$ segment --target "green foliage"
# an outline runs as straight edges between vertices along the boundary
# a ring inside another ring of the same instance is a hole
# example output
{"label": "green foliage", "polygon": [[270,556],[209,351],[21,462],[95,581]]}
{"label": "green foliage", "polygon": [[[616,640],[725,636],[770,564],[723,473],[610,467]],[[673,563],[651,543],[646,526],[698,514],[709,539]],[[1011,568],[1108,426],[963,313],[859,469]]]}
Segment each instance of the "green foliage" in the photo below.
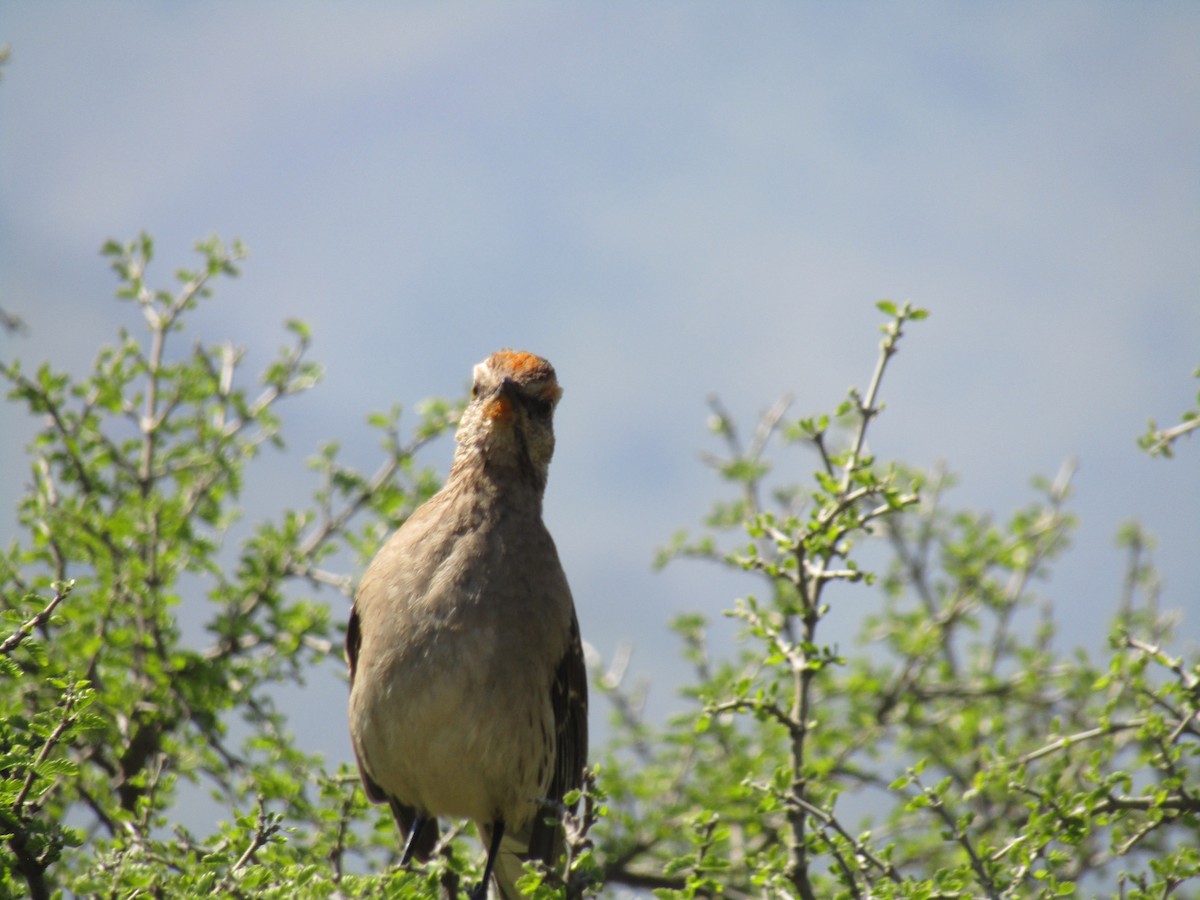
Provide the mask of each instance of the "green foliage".
{"label": "green foliage", "polygon": [[[291,509],[253,526],[239,548],[223,549],[249,466],[264,446],[281,446],[279,404],[316,384],[321,370],[306,358],[309,334],[301,323],[288,323],[291,341],[250,387],[239,374],[244,352],[230,344],[175,349],[177,335],[217,279],[235,275],[244,250],[212,239],[198,244],[200,266],[179,272],[174,290],[153,289],[145,278],[154,244],[146,234],[134,242],[103,247],[121,281],[116,296],[139,309],[146,327],[140,337],[122,330],[116,344],[101,349],[90,375],[76,380],[45,365],[28,374],[17,361],[1,367],[12,399],[43,421],[31,447],[32,485],[18,512],[26,537],[0,557],[0,602],[11,633],[0,647],[0,775],[0,894],[43,897],[60,888],[78,894],[186,896],[328,896],[339,881],[376,895],[427,876],[390,875],[371,887],[342,870],[356,858],[358,869],[383,868],[396,846],[390,821],[365,805],[351,772],[325,773],[319,760],[297,748],[272,700],[272,690],[340,657],[340,638],[327,604],[310,593],[328,585],[348,595],[352,580],[322,568],[340,553],[356,566],[437,485],[434,475],[415,465],[415,451],[453,425],[455,409],[431,404],[407,441],[400,439],[399,408],[371,420],[382,434],[383,464],[369,477],[340,464],[334,444],[324,447],[313,463],[319,479],[311,508]],[[202,783],[230,814],[213,834],[195,837],[173,821],[180,782]],[[184,606],[200,626],[185,635],[178,618]],[[442,867],[452,874],[466,869],[451,853]]]}
{"label": "green foliage", "polygon": [[[866,433],[880,410],[880,383],[907,325],[924,317],[924,311],[885,302],[878,307],[887,317],[879,358],[866,392],[855,391],[831,414],[786,421],[786,401],[764,414],[748,443],[716,400],[712,430],[726,443],[728,455],[708,460],[737,497],[716,506],[700,538],[677,536],[659,562],[683,555],[753,574],[762,590],[737,601],[728,613],[742,628],[734,648],[714,648],[702,617],[685,616],[676,624],[693,667],[692,708],[658,731],[642,721],[616,675],[600,679],[614,700],[619,737],[604,770],[613,812],[601,828],[608,882],[654,888],[658,897],[726,896],[835,897],[1054,897],[1122,888],[1128,896],[1165,896],[1200,876],[1200,742],[1200,666],[1166,654],[1170,619],[1158,612],[1147,538],[1131,525],[1121,537],[1131,556],[1124,600],[1114,615],[1111,650],[1100,658],[1062,655],[1051,606],[1032,592],[1070,537],[1069,468],[1005,523],[944,506],[949,475],[915,473],[866,453]],[[819,463],[809,483],[775,483],[766,451],[779,440],[811,446]],[[834,604],[851,604],[861,625],[858,646],[849,654],[821,639]],[[884,545],[892,561],[879,576],[860,568],[855,556],[868,544]],[[746,536],[724,551],[722,536],[739,530]]]}
{"label": "green foliage", "polygon": [[[1069,468],[1005,521],[947,506],[952,477],[878,459],[867,447],[884,376],[906,329],[926,312],[885,301],[881,354],[868,384],[829,412],[790,420],[786,401],[766,413],[748,442],[716,399],[711,426],[727,451],[708,460],[734,496],[715,505],[700,536],[679,535],[658,560],[693,557],[748,574],[757,587],[727,611],[740,636],[728,647],[701,615],[682,615],[674,625],[694,674],[678,713],[661,726],[645,722],[619,659],[597,679],[615,714],[614,738],[566,815],[568,881],[530,865],[521,887],[533,898],[586,897],[608,884],[662,897],[1052,897],[1120,891],[1126,897],[1159,897],[1192,888],[1200,874],[1200,667],[1173,649],[1169,617],[1159,610],[1149,536],[1129,525],[1118,538],[1129,564],[1106,653],[1063,652],[1051,605],[1034,592],[1069,542]],[[273,691],[340,668],[340,620],[323,595],[351,596],[355,577],[389,531],[437,488],[437,476],[416,462],[417,451],[452,427],[460,408],[435,401],[402,431],[400,407],[367,419],[379,433],[383,461],[369,476],[341,463],[335,441],[317,449],[311,501],[233,530],[245,481],[263,449],[282,446],[282,405],[319,381],[305,325],[288,323],[289,342],[253,383],[242,374],[243,352],[232,344],[180,346],[188,317],[221,278],[235,276],[244,251],[211,238],[169,291],[149,286],[152,240],[104,246],[119,279],[118,297],[141,313],[144,329],[101,349],[88,376],[3,363],[10,398],[41,421],[30,449],[30,487],[18,510],[23,536],[0,557],[0,896],[454,897],[479,878],[477,845],[456,825],[430,865],[400,871],[396,831],[386,810],[366,804],[355,771],[334,771],[295,743]],[[182,788],[208,792],[224,813],[199,835],[179,822]],[[830,613],[848,606],[861,627],[849,650],[829,642]],[[811,479],[780,474],[772,450],[815,454]]]}
{"label": "green foliage", "polygon": [[[1198,393],[1195,407],[1182,413],[1180,424],[1164,429],[1158,429],[1153,419],[1149,421],[1147,431],[1138,438],[1139,446],[1153,456],[1159,455],[1169,458],[1173,455],[1172,446],[1177,440],[1200,426],[1200,393]],[[1193,373],[1195,377],[1200,378],[1200,367]]]}

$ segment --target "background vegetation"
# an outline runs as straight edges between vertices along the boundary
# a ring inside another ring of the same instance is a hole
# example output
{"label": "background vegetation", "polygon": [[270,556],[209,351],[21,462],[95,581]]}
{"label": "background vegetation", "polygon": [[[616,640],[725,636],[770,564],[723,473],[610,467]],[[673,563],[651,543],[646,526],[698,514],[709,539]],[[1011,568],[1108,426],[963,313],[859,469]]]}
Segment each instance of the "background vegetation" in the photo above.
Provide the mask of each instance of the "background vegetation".
{"label": "background vegetation", "polygon": [[[529,892],[542,897],[644,890],[666,897],[1011,897],[1113,894],[1130,897],[1196,896],[1200,864],[1200,667],[1174,646],[1171,615],[1158,608],[1151,538],[1131,524],[1118,538],[1128,566],[1115,610],[1107,651],[1085,654],[1058,636],[1052,605],[1033,589],[1067,547],[1072,529],[1069,469],[1039,485],[1027,505],[1007,517],[945,508],[949,472],[922,473],[878,455],[867,442],[898,343],[926,312],[881,302],[885,333],[869,384],[826,414],[796,417],[781,402],[747,432],[713,401],[714,431],[724,450],[710,459],[728,493],[695,535],[680,534],[660,558],[695,557],[745,572],[755,592],[729,604],[741,636],[730,646],[712,642],[704,619],[685,615],[675,625],[694,673],[679,714],[664,724],[646,721],[617,664],[597,669],[594,714],[614,716],[612,746],[593,748],[597,776],[571,820],[569,883],[531,872]],[[104,247],[121,282],[117,297],[141,310],[146,328],[102,346],[87,378],[5,363],[9,396],[42,422],[29,453],[29,488],[18,513],[24,535],[0,556],[0,896],[448,896],[477,876],[478,847],[453,832],[437,862],[416,873],[395,870],[397,837],[386,811],[366,807],[354,772],[329,769],[295,742],[272,694],[340,652],[343,607],[330,614],[330,591],[351,595],[355,576],[386,534],[437,488],[437,476],[417,463],[418,450],[453,427],[458,406],[441,402],[372,416],[383,450],[379,468],[369,475],[342,465],[334,442],[316,452],[310,501],[253,525],[239,547],[224,546],[252,463],[265,446],[282,444],[281,404],[319,381],[303,324],[289,323],[290,343],[253,384],[243,374],[236,344],[186,346],[186,319],[220,278],[236,275],[243,248],[209,239],[172,289],[155,289],[146,278],[154,243],[147,237]],[[213,794],[229,814],[200,835],[177,823],[184,786]],[[853,648],[830,646],[822,628],[832,608],[848,604],[862,628]],[[777,471],[774,451],[791,443],[813,448],[815,472]],[[1180,426],[1142,436],[1147,449],[1168,452],[1197,414],[1188,412]],[[341,710],[330,710],[330,727],[344,728]]]}

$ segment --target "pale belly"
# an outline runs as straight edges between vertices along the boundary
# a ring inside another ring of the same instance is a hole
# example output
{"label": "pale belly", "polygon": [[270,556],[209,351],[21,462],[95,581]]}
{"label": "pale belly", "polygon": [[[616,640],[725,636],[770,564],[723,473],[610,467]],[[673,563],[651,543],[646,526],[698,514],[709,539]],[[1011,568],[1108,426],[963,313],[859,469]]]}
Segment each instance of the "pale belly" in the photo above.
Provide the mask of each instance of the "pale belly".
{"label": "pale belly", "polygon": [[[468,680],[462,667],[421,665],[391,659],[390,677],[357,680],[351,695],[351,716],[357,719],[355,732],[363,737],[361,749],[369,774],[390,796],[429,815],[468,818],[485,824],[502,818],[511,828],[519,828],[536,813],[538,802],[547,796],[554,755],[553,716],[545,686],[519,685],[517,690],[495,691],[496,685]],[[529,699],[513,705],[514,697]]]}

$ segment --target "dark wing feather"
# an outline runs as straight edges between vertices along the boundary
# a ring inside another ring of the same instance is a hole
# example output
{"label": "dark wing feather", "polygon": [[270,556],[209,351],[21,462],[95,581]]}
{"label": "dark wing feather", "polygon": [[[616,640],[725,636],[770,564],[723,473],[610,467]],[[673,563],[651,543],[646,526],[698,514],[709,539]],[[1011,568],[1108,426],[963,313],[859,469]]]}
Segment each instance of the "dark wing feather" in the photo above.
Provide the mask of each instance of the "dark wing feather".
{"label": "dark wing feather", "polygon": [[[411,856],[422,862],[428,861],[434,853],[439,837],[439,827],[437,818],[418,815],[415,809],[400,803],[395,798],[389,797],[388,802],[402,837],[405,848],[402,864],[407,865]],[[414,828],[418,829],[417,833],[410,838]]]}
{"label": "dark wing feather", "polygon": [[[345,644],[345,652],[349,670],[349,679],[351,687],[353,687],[361,641],[361,628],[356,606],[352,608],[350,617],[347,624]],[[371,802],[382,803],[388,800],[386,793],[367,773],[358,752],[357,742],[352,740],[356,760],[366,795]]]}
{"label": "dark wing feather", "polygon": [[352,606],[350,617],[347,625],[345,643],[345,653],[349,669],[349,677],[352,686],[356,672],[358,655],[361,644],[361,630],[356,606]]}
{"label": "dark wing feather", "polygon": [[[547,799],[560,804],[566,793],[581,787],[588,749],[587,720],[587,675],[577,619],[572,613],[571,630],[567,650],[557,668],[551,691],[552,706],[555,718],[556,750],[554,769]],[[553,823],[560,818],[560,810],[552,806],[545,806],[533,824],[530,840],[530,855],[552,865],[561,849],[560,828]]]}

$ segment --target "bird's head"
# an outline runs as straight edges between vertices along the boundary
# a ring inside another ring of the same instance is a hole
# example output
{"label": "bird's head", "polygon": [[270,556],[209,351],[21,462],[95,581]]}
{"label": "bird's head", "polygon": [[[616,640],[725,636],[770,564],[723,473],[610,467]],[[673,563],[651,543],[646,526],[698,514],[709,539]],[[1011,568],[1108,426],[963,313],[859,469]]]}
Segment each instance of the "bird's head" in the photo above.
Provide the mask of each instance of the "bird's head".
{"label": "bird's head", "polygon": [[463,415],[456,435],[459,445],[456,464],[474,459],[495,470],[514,470],[521,475],[530,477],[539,487],[544,486],[554,447],[553,413],[562,392],[551,364],[543,358],[527,352],[502,349],[475,366],[471,401]]}

